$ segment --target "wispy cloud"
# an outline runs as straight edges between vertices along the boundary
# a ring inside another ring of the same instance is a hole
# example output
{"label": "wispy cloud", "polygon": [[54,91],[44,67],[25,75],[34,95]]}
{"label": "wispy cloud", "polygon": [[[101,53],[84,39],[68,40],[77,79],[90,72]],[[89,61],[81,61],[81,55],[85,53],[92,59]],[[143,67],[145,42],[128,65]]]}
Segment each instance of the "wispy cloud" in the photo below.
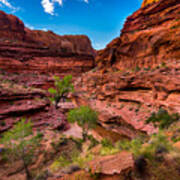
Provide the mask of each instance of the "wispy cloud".
{"label": "wispy cloud", "polygon": [[25,23],[25,26],[30,29],[33,30],[35,29],[32,25]]}
{"label": "wispy cloud", "polygon": [[[56,3],[60,5],[61,7],[63,4],[63,0],[41,0],[41,4],[44,9],[45,12],[51,15],[56,15],[54,13],[55,5]],[[86,3],[88,3],[88,0],[82,0]]]}
{"label": "wispy cloud", "polygon": [[3,5],[13,10],[14,11],[18,10],[19,9],[15,7],[8,1],[10,0],[0,0],[0,5]]}

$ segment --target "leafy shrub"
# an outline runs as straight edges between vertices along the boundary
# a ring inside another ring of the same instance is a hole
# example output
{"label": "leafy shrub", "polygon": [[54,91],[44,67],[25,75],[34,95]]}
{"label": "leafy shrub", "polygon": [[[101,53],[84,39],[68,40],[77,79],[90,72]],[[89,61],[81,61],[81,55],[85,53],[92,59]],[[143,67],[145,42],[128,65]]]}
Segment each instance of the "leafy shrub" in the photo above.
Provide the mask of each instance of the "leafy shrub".
{"label": "leafy shrub", "polygon": [[140,139],[134,139],[130,141],[126,140],[120,141],[115,145],[121,150],[124,150],[132,152],[133,156],[134,154],[135,159],[141,156],[145,157],[147,159],[151,160],[155,158],[157,156],[155,155],[162,152],[168,152],[173,149],[171,144],[167,138],[162,131],[160,131],[156,134],[152,135],[148,143],[143,144],[145,143]]}
{"label": "leafy shrub", "polygon": [[149,67],[146,68],[145,66],[144,71],[150,71],[152,69]]}
{"label": "leafy shrub", "polygon": [[135,72],[138,72],[142,69],[138,66],[135,67]]}
{"label": "leafy shrub", "polygon": [[100,151],[100,155],[105,156],[103,155],[108,155],[115,154],[120,151],[119,150],[117,147],[113,146],[112,142],[109,140],[105,138],[106,139],[102,139],[101,144],[102,146]]}
{"label": "leafy shrub", "polygon": [[6,126],[6,122],[4,121],[0,121],[0,125],[2,126]]}
{"label": "leafy shrub", "polygon": [[76,165],[81,168],[85,168],[86,163],[89,161],[93,160],[93,155],[90,153],[89,153],[85,156],[81,156],[80,152],[76,151],[74,151],[70,153],[69,152],[68,157],[66,154],[62,154],[59,158],[55,160],[51,166],[51,168],[54,172],[55,171],[59,170],[59,168],[63,168],[68,167],[71,165]]}
{"label": "leafy shrub", "polygon": [[60,167],[65,167],[70,165],[71,163],[71,161],[66,158],[68,157],[64,156],[60,156],[59,158],[52,163],[51,168],[53,171],[57,171]]}
{"label": "leafy shrub", "polygon": [[83,141],[83,139],[72,137],[69,138],[75,143],[77,149],[80,150],[82,149]]}
{"label": "leafy shrub", "polygon": [[167,128],[173,123],[179,120],[180,116],[176,113],[176,114],[169,115],[171,114],[167,113],[169,112],[161,108],[157,113],[152,113],[150,117],[146,120],[146,123],[153,123],[156,128],[157,126],[161,129],[163,129]]}
{"label": "leafy shrub", "polygon": [[87,106],[80,106],[82,107],[71,110],[68,114],[68,117],[67,118],[70,123],[74,123],[77,122],[79,126],[81,126],[83,130],[83,140],[85,141],[87,136],[88,130],[91,129],[95,128],[97,124],[97,118],[98,120],[97,113],[89,107]]}
{"label": "leafy shrub", "polygon": [[92,158],[94,157],[91,153],[88,153],[85,157],[79,156],[73,156],[72,159],[72,163],[77,165],[82,168],[85,168],[86,163],[94,159]]}
{"label": "leafy shrub", "polygon": [[26,119],[24,118],[13,127],[15,128],[13,128],[7,132],[5,132],[1,140],[1,143],[4,144],[5,150],[3,153],[6,158],[7,159],[11,161],[20,160],[23,162],[23,166],[25,170],[26,174],[28,180],[32,178],[29,170],[28,167],[32,161],[34,156],[35,150],[38,147],[39,143],[39,137],[37,136],[32,136],[33,132],[32,131],[32,124],[30,121],[26,123]]}
{"label": "leafy shrub", "polygon": [[167,66],[165,62],[162,62],[160,66],[163,68],[166,68]]}
{"label": "leafy shrub", "polygon": [[152,135],[152,136],[148,145],[142,147],[141,152],[144,156],[146,158],[150,160],[154,159],[158,153],[167,152],[168,152],[173,149],[173,148],[170,142],[167,138],[165,134],[161,131],[159,131],[159,133]]}
{"label": "leafy shrub", "polygon": [[88,135],[88,139],[90,140],[91,144],[90,144],[88,149],[90,149],[94,147],[100,143],[91,135]]}
{"label": "leafy shrub", "polygon": [[49,87],[48,92],[53,96],[49,98],[52,103],[55,104],[56,108],[57,108],[58,103],[62,100],[65,100],[67,98],[67,94],[74,91],[74,87],[72,83],[72,76],[70,75],[65,76],[63,79],[58,78],[60,77],[55,76],[53,77],[55,82],[54,83],[55,88],[50,88]]}
{"label": "leafy shrub", "polygon": [[100,155],[103,156],[115,154],[119,152],[119,149],[115,147],[102,147],[100,151]]}
{"label": "leafy shrub", "polygon": [[141,151],[142,145],[143,142],[139,139],[133,139],[132,141],[126,140],[124,140],[117,142],[116,146],[121,150],[126,150],[132,152],[135,157],[136,157],[141,154],[140,149]]}
{"label": "leafy shrub", "polygon": [[111,147],[109,148],[113,147],[113,145],[111,141],[109,139],[105,138],[101,140],[101,143],[102,147]]}

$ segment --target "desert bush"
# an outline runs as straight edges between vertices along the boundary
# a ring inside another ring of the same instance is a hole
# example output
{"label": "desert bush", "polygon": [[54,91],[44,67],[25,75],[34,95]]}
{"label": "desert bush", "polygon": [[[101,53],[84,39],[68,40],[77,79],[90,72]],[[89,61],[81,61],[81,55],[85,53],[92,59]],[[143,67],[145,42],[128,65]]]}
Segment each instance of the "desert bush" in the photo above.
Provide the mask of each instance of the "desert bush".
{"label": "desert bush", "polygon": [[56,171],[60,169],[60,168],[64,168],[69,167],[73,165],[78,167],[80,168],[84,168],[86,167],[86,163],[92,160],[93,160],[94,155],[90,153],[90,152],[85,155],[86,156],[81,156],[80,152],[78,151],[72,151],[72,152],[67,155],[68,154],[62,154],[59,158],[55,160],[51,166],[51,169],[54,171]]}
{"label": "desert bush", "polygon": [[102,147],[108,147],[112,148],[113,146],[112,142],[108,139],[106,138],[105,138],[101,140],[101,143]]}
{"label": "desert bush", "polygon": [[121,150],[124,150],[132,152],[135,157],[139,156],[141,154],[140,150],[141,152],[142,144],[143,144],[142,140],[138,139],[133,139],[132,141],[126,140],[124,140],[117,142],[116,146]]}
{"label": "desert bush", "polygon": [[72,76],[70,75],[65,76],[63,79],[58,78],[60,77],[55,76],[53,77],[54,79],[54,84],[55,88],[49,88],[48,91],[51,95],[52,97],[49,98],[52,103],[55,104],[55,107],[58,108],[58,104],[61,100],[65,100],[66,99],[69,92],[73,92],[74,91],[74,87],[72,83]]}
{"label": "desert bush", "polygon": [[81,106],[81,107],[74,109],[70,111],[69,110],[68,116],[67,118],[70,123],[75,123],[76,121],[78,125],[82,127],[83,133],[83,140],[85,141],[87,137],[88,131],[90,129],[92,129],[96,127],[98,118],[97,115],[97,113],[89,107],[87,106]]}
{"label": "desert bush", "polygon": [[5,149],[4,154],[3,154],[6,159],[12,163],[13,162],[16,160],[21,160],[23,163],[23,167],[25,171],[27,179],[28,180],[32,179],[32,176],[28,168],[28,167],[32,162],[32,161],[35,156],[35,151],[38,147],[40,138],[38,137],[40,136],[33,136],[32,128],[32,124],[30,121],[26,123],[26,119],[24,118],[13,127],[15,128],[13,128],[7,132],[4,133],[2,139],[1,138],[1,143],[4,144]]}
{"label": "desert bush", "polygon": [[90,139],[91,144],[90,144],[88,149],[90,150],[92,148],[99,144],[99,143],[92,135],[88,135],[87,137],[89,141]]}
{"label": "desert bush", "polygon": [[158,153],[159,154],[164,153],[164,152],[167,153],[171,150],[173,150],[173,148],[169,140],[168,140],[166,135],[161,131],[160,131],[156,134],[152,135],[150,140],[148,144],[143,146],[141,150],[141,152],[144,156],[146,158],[150,160],[152,160],[156,158]]}
{"label": "desert bush", "polygon": [[70,165],[71,163],[69,159],[67,159],[67,157],[62,155],[52,163],[51,168],[53,171],[57,171],[60,167],[65,167]]}
{"label": "desert bush", "polygon": [[100,150],[100,155],[104,156],[107,155],[115,154],[119,152],[119,150],[115,145],[114,147],[113,143],[108,139],[105,138],[101,140],[101,144],[102,146]]}
{"label": "desert bush", "polygon": [[163,129],[167,128],[173,123],[179,120],[180,117],[179,114],[175,113],[176,114],[169,114],[168,111],[165,110],[161,108],[157,113],[152,113],[151,115],[146,121],[147,124],[152,123],[154,123],[152,124],[156,127],[160,127],[158,128]]}
{"label": "desert bush", "polygon": [[131,151],[135,159],[141,156],[149,160],[152,160],[157,157],[156,156],[159,152],[159,154],[164,152],[168,152],[173,149],[171,144],[169,140],[167,138],[165,134],[161,131],[158,132],[158,133],[151,136],[149,142],[144,142],[140,139],[134,139],[130,141],[129,140],[125,140],[117,142],[116,146],[121,150]]}

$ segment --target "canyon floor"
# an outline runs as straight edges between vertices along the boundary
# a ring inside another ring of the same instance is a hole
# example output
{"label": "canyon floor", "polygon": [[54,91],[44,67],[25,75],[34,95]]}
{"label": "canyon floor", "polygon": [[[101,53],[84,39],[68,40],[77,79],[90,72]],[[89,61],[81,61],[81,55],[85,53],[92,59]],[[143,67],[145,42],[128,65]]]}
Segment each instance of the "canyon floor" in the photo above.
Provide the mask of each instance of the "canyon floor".
{"label": "canyon floor", "polygon": [[[121,35],[108,44],[104,50],[94,51],[88,36],[60,36],[50,31],[46,32],[28,29],[19,18],[0,11],[0,136],[9,131],[24,117],[33,123],[33,135],[41,136],[40,145],[36,148],[34,157],[28,168],[33,176],[33,180],[159,180],[180,180],[180,174],[180,3],[176,0],[160,0],[152,2],[145,1],[140,9],[128,17],[121,31]],[[87,106],[98,113],[98,121],[96,127],[90,130],[86,140],[82,142],[83,134],[83,129],[76,124],[70,124],[67,120],[68,111],[82,106]],[[0,142],[0,180],[26,180],[26,175],[22,161],[18,159],[9,163],[10,159],[4,158],[3,153],[7,151]],[[50,95],[48,88],[55,87],[53,76],[58,76],[62,78],[71,73],[74,91],[68,94],[66,102],[59,102],[58,107],[54,106],[49,99]],[[146,122],[151,119],[151,123]]]}

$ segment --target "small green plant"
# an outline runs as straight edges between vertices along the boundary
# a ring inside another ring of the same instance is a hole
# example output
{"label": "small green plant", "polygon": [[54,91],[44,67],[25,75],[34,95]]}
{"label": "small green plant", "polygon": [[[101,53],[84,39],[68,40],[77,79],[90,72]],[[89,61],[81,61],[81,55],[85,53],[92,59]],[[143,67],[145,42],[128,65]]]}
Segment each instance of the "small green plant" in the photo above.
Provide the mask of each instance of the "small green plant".
{"label": "small green plant", "polygon": [[180,27],[179,23],[178,25],[174,25],[169,28],[174,29],[175,29]]}
{"label": "small green plant", "polygon": [[72,157],[72,163],[79,166],[79,167],[84,168],[86,167],[87,162],[92,161],[94,157],[93,154],[89,153],[84,157],[80,156],[78,156],[76,155]]}
{"label": "small green plant", "polygon": [[165,134],[161,131],[158,132],[158,133],[151,136],[150,142],[147,146],[143,146],[141,150],[141,152],[145,158],[146,158],[152,161],[153,160],[156,158],[156,154],[158,154],[160,152],[166,152],[166,153],[172,150],[173,150],[172,144],[170,142]]}
{"label": "small green plant", "polygon": [[51,166],[51,168],[54,172],[55,171],[59,170],[59,168],[63,168],[67,167],[71,165],[76,165],[80,167],[81,168],[85,168],[86,163],[92,160],[94,156],[90,153],[89,153],[85,156],[81,156],[80,152],[76,150],[71,152],[67,155],[66,153],[61,155],[58,159],[55,160]]}
{"label": "small green plant", "polygon": [[90,140],[91,144],[90,144],[88,149],[90,149],[94,147],[100,143],[91,135],[88,135],[88,139]]}
{"label": "small green plant", "polygon": [[151,115],[146,121],[147,124],[152,123],[153,123],[155,127],[160,127],[158,128],[163,129],[167,128],[173,123],[179,120],[180,117],[179,114],[175,113],[177,114],[171,114],[171,115],[168,113],[169,112],[161,108],[157,113],[152,113]]}
{"label": "small green plant", "polygon": [[166,63],[164,62],[162,62],[160,66],[160,67],[165,68],[167,67]]}
{"label": "small green plant", "polygon": [[141,139],[133,139],[132,141],[126,140],[124,140],[117,142],[116,146],[119,148],[117,149],[129,151],[132,152],[135,157],[139,156],[140,155],[140,151],[142,147],[142,143],[143,143]]}
{"label": "small green plant", "polygon": [[164,133],[161,131],[160,131],[156,134],[152,135],[148,143],[144,144],[144,142],[140,139],[134,139],[131,141],[127,140],[119,141],[116,146],[121,150],[124,150],[132,152],[133,155],[136,160],[139,157],[143,157],[151,161],[155,159],[157,153],[162,151],[167,152],[168,152],[173,149],[171,144]]}
{"label": "small green plant", "polygon": [[6,122],[4,120],[0,122],[1,127],[2,126],[6,126]]}
{"label": "small green plant", "polygon": [[53,171],[57,171],[60,167],[66,167],[70,165],[71,163],[71,161],[69,159],[68,160],[66,156],[62,155],[52,163],[51,168]]}
{"label": "small green plant", "polygon": [[90,167],[89,170],[88,169],[90,177],[95,180],[98,180],[100,177],[100,173],[95,172],[94,173]]}
{"label": "small green plant", "polygon": [[113,145],[111,141],[109,139],[105,138],[101,140],[101,143],[102,147],[111,147],[109,148],[113,147]]}
{"label": "small green plant", "polygon": [[145,66],[144,71],[150,71],[152,69],[150,67],[146,67]]}
{"label": "small green plant", "polygon": [[10,161],[21,160],[23,163],[23,167],[25,171],[27,179],[27,180],[31,180],[32,178],[31,174],[28,168],[28,167],[31,163],[33,159],[35,151],[37,148],[39,144],[39,137],[35,136],[33,136],[32,128],[32,124],[30,121],[26,123],[26,119],[22,117],[21,121],[16,124],[13,129],[9,130],[9,131],[4,133],[2,139],[1,138],[1,143],[4,144],[5,150],[3,155],[7,158],[6,159]]}
{"label": "small green plant", "polygon": [[102,146],[100,151],[100,155],[104,156],[107,155],[115,154],[119,152],[119,149],[117,147],[113,146],[112,142],[108,139],[104,138],[106,139],[102,139],[101,144]]}
{"label": "small green plant", "polygon": [[175,143],[179,141],[180,141],[180,137],[179,136],[177,137],[172,137],[171,140]]}
{"label": "small green plant", "polygon": [[89,107],[87,106],[81,106],[81,107],[74,109],[70,111],[69,110],[68,116],[67,118],[70,123],[75,123],[76,121],[78,125],[82,127],[83,133],[83,141],[85,141],[88,133],[88,130],[91,129],[95,128],[97,124],[98,116],[97,118],[97,113]]}
{"label": "small green plant", "polygon": [[138,66],[136,66],[134,71],[137,72],[138,72],[142,69]]}
{"label": "small green plant", "polygon": [[58,108],[58,103],[62,100],[64,101],[66,99],[69,92],[73,92],[74,91],[74,87],[72,83],[72,76],[70,75],[65,76],[63,79],[58,78],[60,77],[55,76],[53,77],[55,82],[54,83],[55,88],[49,88],[48,91],[51,95],[52,97],[49,98],[52,103],[55,104],[55,107]]}

